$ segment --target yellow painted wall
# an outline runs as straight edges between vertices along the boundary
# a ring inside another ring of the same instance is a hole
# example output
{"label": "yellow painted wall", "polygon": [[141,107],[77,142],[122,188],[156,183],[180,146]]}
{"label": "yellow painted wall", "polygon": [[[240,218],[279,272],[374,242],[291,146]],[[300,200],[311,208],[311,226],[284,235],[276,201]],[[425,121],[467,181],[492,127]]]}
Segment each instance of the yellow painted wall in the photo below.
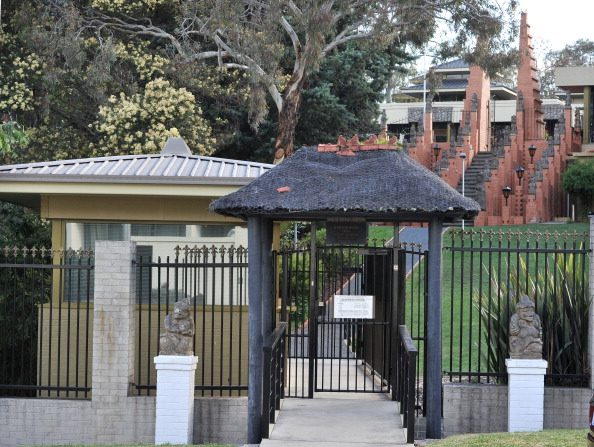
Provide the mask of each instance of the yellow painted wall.
{"label": "yellow painted wall", "polygon": [[129,196],[125,197],[68,195],[42,196],[41,216],[50,220],[59,219],[83,221],[90,220],[137,222],[149,221],[154,223],[163,222],[188,223],[212,222],[231,223],[241,222],[241,220],[223,216],[207,211],[212,199],[206,198]]}

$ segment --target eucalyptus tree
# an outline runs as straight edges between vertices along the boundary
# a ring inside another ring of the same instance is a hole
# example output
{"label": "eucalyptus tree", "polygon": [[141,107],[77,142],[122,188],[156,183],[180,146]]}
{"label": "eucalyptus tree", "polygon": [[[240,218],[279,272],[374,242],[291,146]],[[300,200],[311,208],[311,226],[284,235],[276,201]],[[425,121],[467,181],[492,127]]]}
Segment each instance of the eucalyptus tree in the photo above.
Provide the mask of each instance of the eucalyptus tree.
{"label": "eucalyptus tree", "polygon": [[85,27],[94,29],[98,34],[119,33],[166,43],[171,52],[199,64],[212,59],[221,67],[244,71],[252,86],[251,116],[256,122],[263,118],[267,103],[263,95],[267,94],[278,113],[278,131],[275,144],[275,162],[292,153],[296,126],[298,121],[304,83],[328,55],[348,43],[354,42],[379,48],[395,45],[414,49],[433,44],[441,56],[462,55],[472,62],[481,63],[499,61],[493,55],[507,52],[516,28],[511,25],[517,0],[498,1],[494,0],[191,0],[147,0],[123,1],[92,0],[85,12]]}

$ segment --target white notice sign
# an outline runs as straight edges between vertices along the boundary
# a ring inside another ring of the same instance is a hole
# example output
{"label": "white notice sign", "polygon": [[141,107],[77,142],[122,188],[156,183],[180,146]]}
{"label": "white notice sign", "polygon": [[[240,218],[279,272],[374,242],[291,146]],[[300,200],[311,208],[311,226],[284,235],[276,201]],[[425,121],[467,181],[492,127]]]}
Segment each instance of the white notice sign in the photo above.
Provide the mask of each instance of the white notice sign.
{"label": "white notice sign", "polygon": [[374,319],[374,296],[370,295],[334,295],[334,318],[363,319]]}

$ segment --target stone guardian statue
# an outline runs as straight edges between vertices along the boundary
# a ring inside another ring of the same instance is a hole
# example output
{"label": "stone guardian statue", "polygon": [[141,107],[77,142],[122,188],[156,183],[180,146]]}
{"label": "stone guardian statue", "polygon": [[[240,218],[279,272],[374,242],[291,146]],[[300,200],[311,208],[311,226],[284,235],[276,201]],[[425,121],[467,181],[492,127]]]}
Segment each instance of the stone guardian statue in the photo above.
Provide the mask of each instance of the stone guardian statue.
{"label": "stone guardian statue", "polygon": [[191,316],[189,299],[186,298],[175,302],[173,313],[167,315],[164,322],[165,332],[160,335],[160,346],[159,355],[166,355],[189,356],[193,356],[193,340],[195,329],[194,322]]}
{"label": "stone guardian statue", "polygon": [[539,316],[535,312],[535,304],[528,296],[523,295],[516,305],[516,311],[511,318],[509,327],[510,357],[513,359],[542,359],[542,343],[541,334],[542,330]]}

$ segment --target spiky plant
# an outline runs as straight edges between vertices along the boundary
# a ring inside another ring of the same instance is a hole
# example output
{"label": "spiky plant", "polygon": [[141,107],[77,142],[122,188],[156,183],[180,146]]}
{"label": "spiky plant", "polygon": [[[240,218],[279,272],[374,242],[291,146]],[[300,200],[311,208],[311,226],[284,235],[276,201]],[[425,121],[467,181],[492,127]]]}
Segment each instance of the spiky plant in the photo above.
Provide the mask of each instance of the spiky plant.
{"label": "spiky plant", "polygon": [[586,257],[571,253],[551,255],[543,267],[539,269],[527,268],[525,259],[519,257],[518,265],[488,272],[490,279],[491,292],[485,292],[480,296],[478,290],[473,290],[473,300],[475,307],[479,310],[484,330],[485,356],[490,372],[500,373],[502,377],[506,377],[505,359],[509,356],[509,320],[514,311],[517,300],[525,294],[535,301],[537,314],[541,317],[543,340],[543,358],[548,361],[547,374],[554,374],[553,385],[577,385],[576,378],[571,376],[589,374],[587,355],[588,318],[590,302],[588,287]]}

